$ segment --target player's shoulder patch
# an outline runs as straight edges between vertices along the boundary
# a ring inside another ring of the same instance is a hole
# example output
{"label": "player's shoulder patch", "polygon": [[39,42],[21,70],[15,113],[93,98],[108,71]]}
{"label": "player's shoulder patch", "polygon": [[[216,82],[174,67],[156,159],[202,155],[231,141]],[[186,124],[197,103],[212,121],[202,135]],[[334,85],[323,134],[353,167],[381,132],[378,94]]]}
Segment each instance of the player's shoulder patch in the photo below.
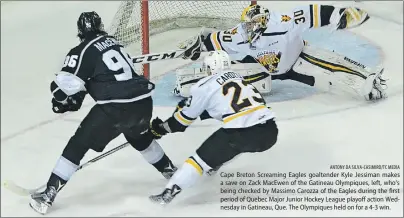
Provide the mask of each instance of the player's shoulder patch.
{"label": "player's shoulder patch", "polygon": [[239,25],[236,26],[230,29],[224,31],[225,34],[236,35],[238,32],[239,34]]}
{"label": "player's shoulder patch", "polygon": [[291,17],[287,15],[281,15],[281,22],[287,22],[291,20]]}
{"label": "player's shoulder patch", "polygon": [[230,30],[230,34],[234,35],[238,33],[238,27],[234,27],[234,28]]}

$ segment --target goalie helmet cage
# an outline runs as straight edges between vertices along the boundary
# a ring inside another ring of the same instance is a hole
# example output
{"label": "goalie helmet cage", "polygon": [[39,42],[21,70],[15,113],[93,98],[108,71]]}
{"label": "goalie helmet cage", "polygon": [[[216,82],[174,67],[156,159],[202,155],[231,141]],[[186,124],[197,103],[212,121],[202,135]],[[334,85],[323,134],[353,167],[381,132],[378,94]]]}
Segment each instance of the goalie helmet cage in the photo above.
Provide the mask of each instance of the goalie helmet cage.
{"label": "goalie helmet cage", "polygon": [[[122,1],[116,13],[108,30],[109,34],[113,35],[125,47],[136,43],[136,47],[135,51],[131,50],[134,54],[150,54],[149,46],[150,37],[154,35],[175,29],[184,28],[193,28],[202,27],[222,29],[230,28],[239,23],[242,11],[248,6],[256,3],[256,1],[159,1],[138,0],[136,1]],[[139,69],[145,77],[150,78],[150,64],[145,64]]]}

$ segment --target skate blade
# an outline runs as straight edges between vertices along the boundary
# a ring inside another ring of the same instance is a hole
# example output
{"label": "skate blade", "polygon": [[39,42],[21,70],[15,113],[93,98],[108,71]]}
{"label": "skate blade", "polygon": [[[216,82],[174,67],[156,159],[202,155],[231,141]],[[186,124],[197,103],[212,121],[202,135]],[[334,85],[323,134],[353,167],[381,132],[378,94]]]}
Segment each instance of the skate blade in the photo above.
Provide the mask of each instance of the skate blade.
{"label": "skate blade", "polygon": [[32,199],[30,203],[29,204],[32,209],[38,213],[42,215],[45,215],[46,214],[49,207],[49,206],[46,205],[38,202],[33,199]]}
{"label": "skate blade", "polygon": [[164,201],[162,197],[162,196],[157,195],[153,195],[149,197],[149,200],[153,202],[154,203],[162,205],[167,205],[169,202]]}

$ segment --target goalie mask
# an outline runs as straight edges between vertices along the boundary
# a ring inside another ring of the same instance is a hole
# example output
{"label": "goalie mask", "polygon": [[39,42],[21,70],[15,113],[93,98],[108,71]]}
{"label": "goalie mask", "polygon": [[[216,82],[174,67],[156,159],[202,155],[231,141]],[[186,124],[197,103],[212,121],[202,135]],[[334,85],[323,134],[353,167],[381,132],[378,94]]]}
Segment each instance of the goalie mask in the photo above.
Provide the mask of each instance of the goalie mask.
{"label": "goalie mask", "polygon": [[202,70],[203,71],[209,75],[216,74],[226,70],[230,70],[231,68],[231,61],[229,56],[226,51],[221,50],[217,50],[219,51],[211,51],[205,58],[203,63]]}
{"label": "goalie mask", "polygon": [[269,10],[259,5],[251,5],[244,9],[241,16],[242,25],[247,34],[249,38],[249,42],[252,43],[257,39],[258,39],[261,34],[266,27],[269,20]]}

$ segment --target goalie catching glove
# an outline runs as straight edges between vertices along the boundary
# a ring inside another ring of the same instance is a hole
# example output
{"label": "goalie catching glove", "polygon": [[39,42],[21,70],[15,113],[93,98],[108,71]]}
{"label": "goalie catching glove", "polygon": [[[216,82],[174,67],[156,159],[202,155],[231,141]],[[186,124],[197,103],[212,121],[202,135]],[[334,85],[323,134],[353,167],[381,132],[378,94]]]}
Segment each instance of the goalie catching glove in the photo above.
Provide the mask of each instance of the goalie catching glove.
{"label": "goalie catching glove", "polygon": [[337,26],[337,29],[346,29],[355,27],[362,24],[370,18],[367,12],[358,8],[351,7],[340,9],[342,10],[341,17]]}

